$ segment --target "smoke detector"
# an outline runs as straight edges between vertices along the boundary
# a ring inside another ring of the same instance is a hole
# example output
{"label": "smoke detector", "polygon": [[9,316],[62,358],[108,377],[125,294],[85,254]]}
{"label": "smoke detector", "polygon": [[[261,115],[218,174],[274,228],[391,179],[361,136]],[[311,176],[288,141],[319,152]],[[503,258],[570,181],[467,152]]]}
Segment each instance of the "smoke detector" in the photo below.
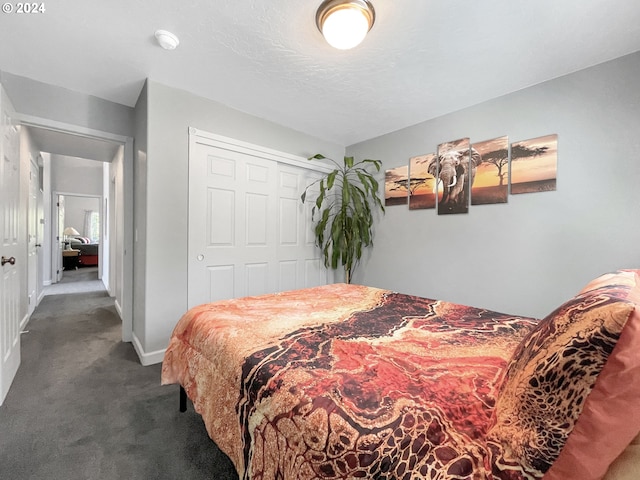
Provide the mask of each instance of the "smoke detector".
{"label": "smoke detector", "polygon": [[165,30],[157,30],[155,33],[155,37],[161,47],[167,50],[174,50],[179,44],[179,40],[177,36],[170,32]]}

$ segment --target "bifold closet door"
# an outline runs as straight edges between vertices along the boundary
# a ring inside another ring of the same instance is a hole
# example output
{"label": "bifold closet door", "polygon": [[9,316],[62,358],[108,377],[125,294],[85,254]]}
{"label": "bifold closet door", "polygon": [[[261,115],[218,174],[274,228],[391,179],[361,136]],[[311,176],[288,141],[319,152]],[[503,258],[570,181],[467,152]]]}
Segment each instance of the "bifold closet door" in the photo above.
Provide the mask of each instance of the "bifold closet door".
{"label": "bifold closet door", "polygon": [[328,275],[319,258],[320,251],[314,246],[308,208],[300,203],[300,194],[314,174],[310,170],[281,163],[255,154],[220,147],[203,141],[191,142],[189,166],[189,270],[188,299],[189,307],[217,300],[269,293],[328,283]]}
{"label": "bifold closet door", "polygon": [[317,286],[330,283],[332,276],[323,265],[320,249],[316,247],[311,216],[312,201],[302,204],[300,197],[305,188],[318,178],[319,174],[308,169],[282,164],[278,164],[278,215],[277,250],[276,254],[278,265],[278,291],[282,291]]}

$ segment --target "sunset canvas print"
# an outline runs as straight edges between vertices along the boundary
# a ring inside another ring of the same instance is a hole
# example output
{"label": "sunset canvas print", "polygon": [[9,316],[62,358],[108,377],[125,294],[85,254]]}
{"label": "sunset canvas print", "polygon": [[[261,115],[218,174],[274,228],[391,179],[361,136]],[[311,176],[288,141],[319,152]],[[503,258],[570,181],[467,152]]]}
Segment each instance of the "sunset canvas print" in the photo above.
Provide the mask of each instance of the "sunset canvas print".
{"label": "sunset canvas print", "polygon": [[556,190],[557,164],[557,133],[544,136],[511,144],[511,194],[531,193]]}
{"label": "sunset canvas print", "polygon": [[433,152],[425,155],[417,156],[410,158],[409,167],[409,209],[434,209],[436,204],[435,181],[435,176],[428,171],[429,165],[435,160],[436,156]]}
{"label": "sunset canvas print", "polygon": [[438,190],[437,209],[438,215],[468,213],[469,205],[469,190],[470,148],[469,138],[463,138],[455,141],[443,143],[438,146],[438,152],[436,160],[429,168],[429,172],[434,172],[434,166],[437,166]]}
{"label": "sunset canvas print", "polygon": [[408,164],[385,171],[385,206],[404,205],[408,204]]}
{"label": "sunset canvas print", "polygon": [[471,197],[471,205],[477,205],[503,203],[507,203],[508,199],[509,169],[509,147],[507,135],[489,140],[475,143],[471,146],[481,157],[482,162],[477,165],[475,177],[472,188]]}

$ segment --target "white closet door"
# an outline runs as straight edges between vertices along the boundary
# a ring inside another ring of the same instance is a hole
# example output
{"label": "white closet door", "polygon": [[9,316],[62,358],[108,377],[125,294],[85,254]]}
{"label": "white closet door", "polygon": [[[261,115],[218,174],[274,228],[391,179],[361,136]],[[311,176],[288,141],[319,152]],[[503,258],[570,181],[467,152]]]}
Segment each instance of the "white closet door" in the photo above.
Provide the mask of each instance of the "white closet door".
{"label": "white closet door", "polygon": [[224,145],[200,137],[190,141],[189,166],[189,188],[188,307],[217,300],[262,294],[328,283],[330,276],[319,259],[320,251],[314,247],[310,221],[300,200],[300,194],[310,180],[311,170],[283,164],[273,159],[274,155],[261,155],[259,151]]}
{"label": "white closet door", "polygon": [[306,186],[312,183],[320,175],[310,170],[288,165],[279,164],[278,175],[278,248],[277,252],[278,266],[278,290],[282,291],[328,284],[329,280],[327,269],[323,266],[320,249],[316,247],[311,218],[311,203],[302,204],[300,197]]}

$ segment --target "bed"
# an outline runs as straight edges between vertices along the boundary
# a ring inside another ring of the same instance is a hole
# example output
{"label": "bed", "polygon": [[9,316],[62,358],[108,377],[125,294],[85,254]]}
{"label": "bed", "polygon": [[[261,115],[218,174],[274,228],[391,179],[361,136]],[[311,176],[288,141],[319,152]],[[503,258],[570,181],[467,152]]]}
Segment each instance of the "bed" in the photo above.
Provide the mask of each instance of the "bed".
{"label": "bed", "polygon": [[99,243],[91,243],[89,238],[83,237],[71,237],[70,242],[71,248],[81,251],[80,252],[78,263],[82,266],[97,266],[99,257]]}
{"label": "bed", "polygon": [[507,480],[528,479],[563,480],[628,480],[640,478],[640,354],[640,279],[636,270],[623,270],[600,276],[542,320],[527,318],[364,286],[340,284],[212,303],[191,308],[179,321],[173,333],[162,365],[162,384],[178,383],[203,419],[209,436],[231,459],[241,479],[432,479]]}

